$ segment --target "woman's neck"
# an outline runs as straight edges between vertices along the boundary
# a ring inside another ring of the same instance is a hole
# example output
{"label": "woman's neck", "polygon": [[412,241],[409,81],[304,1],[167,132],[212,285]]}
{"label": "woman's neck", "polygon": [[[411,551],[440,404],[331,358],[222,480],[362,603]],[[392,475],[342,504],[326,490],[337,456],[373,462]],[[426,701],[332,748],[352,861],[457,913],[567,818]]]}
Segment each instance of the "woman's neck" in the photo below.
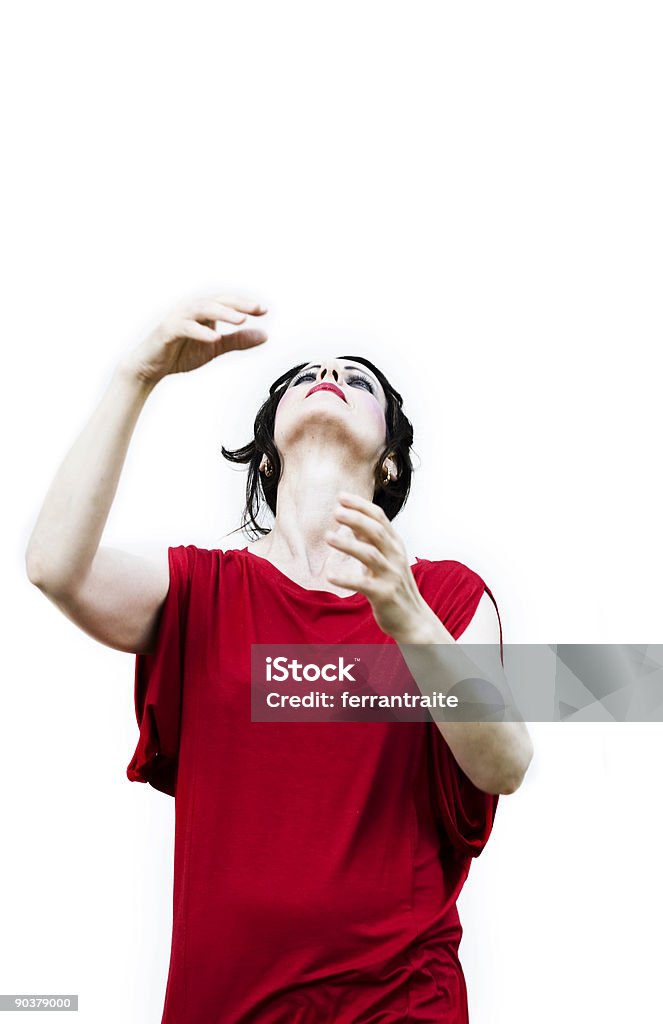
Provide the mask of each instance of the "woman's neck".
{"label": "woman's neck", "polygon": [[325,531],[330,530],[352,535],[349,527],[340,524],[335,517],[339,491],[347,491],[372,499],[374,491],[373,475],[368,466],[335,459],[330,451],[322,454],[318,451],[313,457],[296,465],[290,459],[279,483],[275,521],[271,532],[251,546],[251,550],[269,560],[305,585],[323,582],[327,571],[348,569],[351,575],[356,574],[356,560],[330,546],[325,539]]}

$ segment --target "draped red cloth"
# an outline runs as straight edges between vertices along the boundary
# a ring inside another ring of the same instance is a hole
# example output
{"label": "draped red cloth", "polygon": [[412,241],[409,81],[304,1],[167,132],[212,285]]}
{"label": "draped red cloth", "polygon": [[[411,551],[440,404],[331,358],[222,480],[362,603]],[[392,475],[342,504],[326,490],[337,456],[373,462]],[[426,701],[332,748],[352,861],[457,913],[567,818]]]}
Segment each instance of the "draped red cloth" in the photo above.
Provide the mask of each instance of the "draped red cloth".
{"label": "draped red cloth", "polygon": [[[161,1024],[467,1024],[467,992],[457,949],[463,932],[455,905],[473,859],[482,852],[491,832],[499,797],[480,792],[462,771],[434,722],[250,722],[250,656],[252,643],[394,643],[377,626],[368,600],[360,593],[345,597],[300,586],[265,559],[246,550],[206,550],[190,545],[169,548],[170,587],[160,615],[154,652],[135,657],[135,705],[140,737],[126,775],[176,797],[172,947]],[[412,570],[421,594],[455,639],[464,632],[487,588],[480,576],[458,561],[417,559]]]}

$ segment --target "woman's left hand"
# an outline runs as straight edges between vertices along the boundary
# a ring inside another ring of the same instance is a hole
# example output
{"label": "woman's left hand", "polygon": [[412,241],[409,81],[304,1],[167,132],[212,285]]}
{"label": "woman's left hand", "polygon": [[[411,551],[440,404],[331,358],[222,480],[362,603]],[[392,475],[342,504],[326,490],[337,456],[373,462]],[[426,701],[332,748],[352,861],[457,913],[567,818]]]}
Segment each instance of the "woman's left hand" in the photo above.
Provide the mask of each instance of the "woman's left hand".
{"label": "woman's left hand", "polygon": [[382,631],[400,642],[420,642],[430,628],[431,616],[439,623],[436,615],[422,597],[412,573],[405,545],[381,507],[361,496],[344,491],[339,493],[335,517],[340,524],[348,527],[353,533],[329,531],[325,532],[325,539],[332,547],[357,559],[360,564],[360,574],[354,578],[327,575],[328,582],[362,593],[370,601],[376,622]]}

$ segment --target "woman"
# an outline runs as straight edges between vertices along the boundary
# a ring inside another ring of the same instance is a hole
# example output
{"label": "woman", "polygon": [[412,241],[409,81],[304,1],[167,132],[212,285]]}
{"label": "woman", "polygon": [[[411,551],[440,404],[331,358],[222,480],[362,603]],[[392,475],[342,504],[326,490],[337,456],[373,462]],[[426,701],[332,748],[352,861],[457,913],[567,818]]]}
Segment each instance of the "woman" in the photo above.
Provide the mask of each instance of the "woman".
{"label": "woman", "polygon": [[[159,564],[99,545],[135,423],[149,393],[164,376],[197,368],[222,353],[262,344],[267,334],[253,324],[267,309],[253,301],[226,295],[177,310],[119,363],[105,395],[55,476],[30,540],[26,558],[29,577],[67,616],[102,643],[137,655],[134,688],[140,739],[126,775],[176,797],[173,937],[162,1024],[393,1024],[467,1021],[467,995],[457,949],[462,934],[455,903],[472,861],[489,838],[499,795],[517,790],[533,753],[524,723],[460,723],[424,721],[252,722],[249,711],[251,644],[344,643],[415,645],[415,675],[433,670],[432,653],[455,641],[502,642],[492,594],[477,574],[457,561],[410,560],[392,522],[410,490],[412,429],[398,394],[375,365],[358,357],[325,358],[296,367],[277,380],[256,420],[254,441],[225,457],[249,465],[244,522],[259,539],[239,550],[202,550],[192,545],[173,547]],[[258,524],[261,492],[276,517],[270,530]],[[239,326],[232,334],[216,329],[221,322]]]}

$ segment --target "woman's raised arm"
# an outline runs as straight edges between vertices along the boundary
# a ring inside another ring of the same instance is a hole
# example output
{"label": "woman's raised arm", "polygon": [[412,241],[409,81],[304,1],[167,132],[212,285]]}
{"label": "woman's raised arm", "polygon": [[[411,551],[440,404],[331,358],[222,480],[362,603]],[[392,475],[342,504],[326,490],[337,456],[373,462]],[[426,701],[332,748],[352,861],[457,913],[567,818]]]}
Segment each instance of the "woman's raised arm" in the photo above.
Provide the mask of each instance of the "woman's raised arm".
{"label": "woman's raised arm", "polygon": [[215,326],[220,321],[242,325],[249,315],[262,316],[267,308],[249,299],[211,297],[175,310],[134,350],[118,364],[104,395],[60,466],[47,493],[26,550],[26,568],[29,579],[77,625],[108,646],[137,653],[149,650],[161,605],[167,593],[169,578],[167,558],[156,561],[99,545],[117,487],[135,425],[150,392],[168,374],[191,371],[229,350],[251,348],[267,340],[265,331],[249,326],[224,335]]}

